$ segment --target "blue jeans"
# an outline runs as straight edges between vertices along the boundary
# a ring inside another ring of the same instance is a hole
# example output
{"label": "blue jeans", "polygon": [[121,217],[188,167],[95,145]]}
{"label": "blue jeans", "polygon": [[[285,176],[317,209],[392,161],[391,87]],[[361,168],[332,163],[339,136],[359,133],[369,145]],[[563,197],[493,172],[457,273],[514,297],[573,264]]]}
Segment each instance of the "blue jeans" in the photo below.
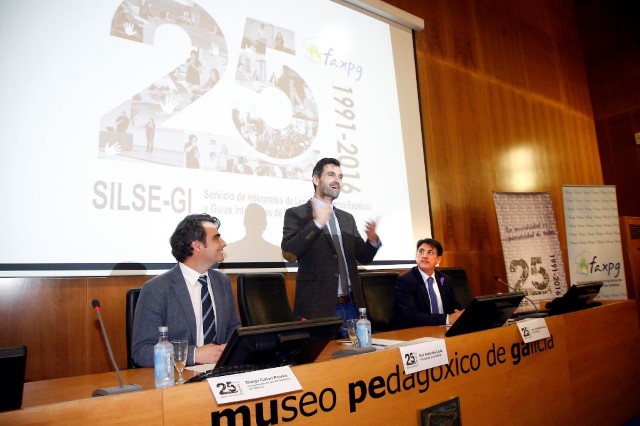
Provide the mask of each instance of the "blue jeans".
{"label": "blue jeans", "polygon": [[345,321],[348,319],[358,319],[358,311],[353,300],[348,301],[348,302],[340,304],[340,303],[336,304],[335,316],[340,317],[343,321],[343,327],[339,330],[338,335],[339,338],[348,338]]}

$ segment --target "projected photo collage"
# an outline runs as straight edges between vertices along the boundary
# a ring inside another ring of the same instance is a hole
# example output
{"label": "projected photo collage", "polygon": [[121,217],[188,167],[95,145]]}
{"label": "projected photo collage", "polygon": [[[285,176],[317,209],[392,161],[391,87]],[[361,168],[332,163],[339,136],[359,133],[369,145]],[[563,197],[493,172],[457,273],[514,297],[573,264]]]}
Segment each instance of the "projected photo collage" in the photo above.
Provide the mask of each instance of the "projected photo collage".
{"label": "projected photo collage", "polygon": [[[306,179],[319,156],[318,150],[312,150],[318,127],[318,109],[312,91],[298,73],[276,59],[267,60],[267,50],[272,49],[290,55],[296,55],[294,32],[253,18],[246,18],[238,64],[229,64],[227,41],[220,27],[213,17],[197,4],[166,0],[145,0],[141,2],[123,1],[115,12],[111,26],[111,36],[152,45],[156,30],[163,25],[174,25],[187,32],[192,44],[190,54],[182,64],[131,97],[102,117],[98,149],[99,158],[113,160],[132,160],[170,166],[291,179]],[[233,126],[220,125],[217,133],[176,129],[165,125],[177,113],[189,114],[185,110],[204,96],[216,96],[214,89],[223,79],[240,84],[244,89],[237,104],[230,103],[226,114],[209,118],[217,122],[231,122]],[[260,107],[267,102],[270,108]]]}

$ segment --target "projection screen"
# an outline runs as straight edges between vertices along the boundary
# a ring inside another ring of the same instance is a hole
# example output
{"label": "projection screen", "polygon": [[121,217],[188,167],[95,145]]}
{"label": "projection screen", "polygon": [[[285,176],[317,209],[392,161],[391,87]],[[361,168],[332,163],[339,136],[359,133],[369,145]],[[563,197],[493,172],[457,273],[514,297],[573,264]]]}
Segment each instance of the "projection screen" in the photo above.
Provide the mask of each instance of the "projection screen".
{"label": "projection screen", "polygon": [[382,245],[371,268],[403,266],[413,263],[416,240],[432,234],[418,100],[412,30],[349,4],[325,0],[285,1],[87,0],[8,0],[0,3],[0,36],[3,57],[0,195],[2,202],[0,276],[100,276],[121,273],[157,274],[175,264],[168,240],[178,222],[188,214],[206,212],[221,219],[220,233],[227,244],[225,261],[219,268],[228,272],[264,270],[295,270],[296,265],[283,262],[280,247],[285,209],[305,202],[313,195],[311,168],[323,156],[340,159],[345,181],[336,205],[354,214],[361,234],[367,219],[376,219]]}

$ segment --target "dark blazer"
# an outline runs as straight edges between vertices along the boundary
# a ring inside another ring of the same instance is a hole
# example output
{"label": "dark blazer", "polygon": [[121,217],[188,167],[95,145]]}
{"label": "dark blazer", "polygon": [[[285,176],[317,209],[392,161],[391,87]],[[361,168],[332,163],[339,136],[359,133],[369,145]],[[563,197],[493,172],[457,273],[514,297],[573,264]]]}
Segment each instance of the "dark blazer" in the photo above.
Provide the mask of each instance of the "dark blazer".
{"label": "dark blazer", "polygon": [[[154,359],[153,347],[158,342],[158,327],[168,325],[169,340],[187,340],[189,344],[188,365],[194,365],[194,350],[197,340],[196,319],[189,292],[180,267],[177,263],[172,269],[151,279],[143,285],[136,305],[132,341],[132,351],[134,363],[138,366],[145,367],[153,367]],[[236,309],[236,305],[229,279],[226,275],[211,268],[208,273],[210,279],[216,311],[216,334],[215,343],[220,344],[228,342],[233,330],[240,326],[240,322]]]}
{"label": "dark blazer", "polygon": [[455,296],[452,279],[448,276],[438,271],[434,272],[442,301],[443,307],[445,314],[431,314],[430,304],[426,285],[416,265],[412,269],[398,277],[395,286],[394,317],[394,322],[397,327],[402,328],[429,325],[444,325],[446,322],[446,315],[453,313],[455,309],[461,310],[462,306],[457,300]]}
{"label": "dark blazer", "polygon": [[[319,229],[313,221],[311,200],[305,204],[287,209],[284,218],[283,237],[281,247],[284,251],[292,253],[297,257],[298,267],[294,307],[295,318],[303,317],[308,319],[335,316],[335,310],[339,275],[338,266],[338,257],[327,227]],[[356,263],[370,264],[379,249],[362,239],[352,215],[333,206],[338,221],[350,280],[356,306],[365,307]]]}

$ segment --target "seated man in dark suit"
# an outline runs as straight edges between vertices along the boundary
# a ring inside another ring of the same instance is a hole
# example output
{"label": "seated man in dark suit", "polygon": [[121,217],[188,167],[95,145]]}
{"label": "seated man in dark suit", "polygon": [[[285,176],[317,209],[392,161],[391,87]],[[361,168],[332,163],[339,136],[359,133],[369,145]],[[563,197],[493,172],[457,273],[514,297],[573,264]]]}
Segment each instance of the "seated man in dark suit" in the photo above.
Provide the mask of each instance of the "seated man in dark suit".
{"label": "seated man in dark suit", "polygon": [[428,238],[417,241],[416,262],[417,266],[398,277],[395,287],[394,320],[397,327],[402,328],[429,325],[451,325],[456,321],[462,312],[462,308],[455,296],[451,278],[435,269],[442,259],[443,247],[439,242],[433,239]]}
{"label": "seated man in dark suit", "polygon": [[133,331],[132,351],[134,363],[138,366],[151,367],[154,361],[154,346],[158,340],[158,327],[168,326],[169,340],[187,340],[189,344],[187,365],[211,363],[216,363],[234,330],[240,325],[229,277],[211,267],[224,260],[223,250],[226,244],[218,231],[220,224],[218,219],[207,214],[194,214],[186,217],[179,223],[170,240],[173,255],[178,262],[172,269],[150,280],[143,285],[136,307]]}

